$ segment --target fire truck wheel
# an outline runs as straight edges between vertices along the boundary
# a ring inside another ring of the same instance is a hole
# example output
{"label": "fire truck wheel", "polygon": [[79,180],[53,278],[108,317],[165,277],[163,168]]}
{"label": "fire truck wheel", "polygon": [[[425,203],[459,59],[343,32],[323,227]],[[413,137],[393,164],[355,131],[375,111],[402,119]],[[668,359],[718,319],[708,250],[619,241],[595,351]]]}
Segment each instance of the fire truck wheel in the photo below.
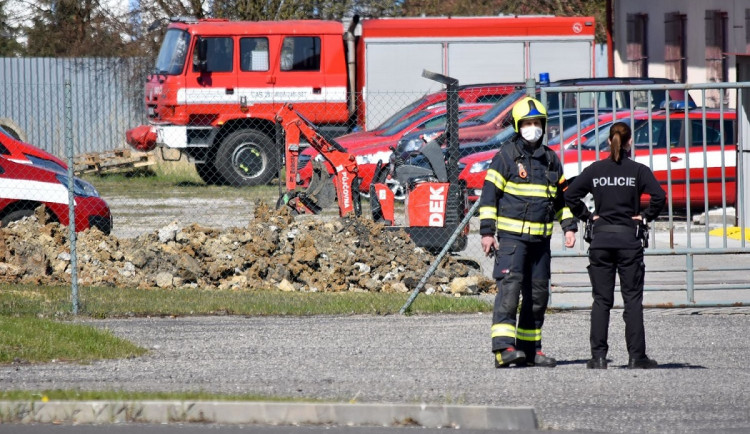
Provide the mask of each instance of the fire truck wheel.
{"label": "fire truck wheel", "polygon": [[208,185],[226,185],[227,183],[225,179],[221,176],[216,168],[213,163],[196,163],[195,165],[197,173],[202,180]]}
{"label": "fire truck wheel", "polygon": [[222,142],[216,154],[215,165],[219,175],[226,180],[227,184],[234,186],[250,186],[267,184],[277,175],[280,169],[279,153],[275,152],[273,141],[263,134],[255,130],[235,130]]}

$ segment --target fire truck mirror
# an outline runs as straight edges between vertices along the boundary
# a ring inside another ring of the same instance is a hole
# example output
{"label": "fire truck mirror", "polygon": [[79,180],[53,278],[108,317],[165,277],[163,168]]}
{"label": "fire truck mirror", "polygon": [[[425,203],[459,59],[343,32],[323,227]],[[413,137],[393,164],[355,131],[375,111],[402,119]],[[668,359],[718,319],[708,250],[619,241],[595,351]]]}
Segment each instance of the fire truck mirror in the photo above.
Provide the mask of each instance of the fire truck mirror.
{"label": "fire truck mirror", "polygon": [[202,72],[206,71],[207,67],[207,60],[208,42],[205,38],[197,37],[196,44],[194,52],[193,62],[195,69]]}

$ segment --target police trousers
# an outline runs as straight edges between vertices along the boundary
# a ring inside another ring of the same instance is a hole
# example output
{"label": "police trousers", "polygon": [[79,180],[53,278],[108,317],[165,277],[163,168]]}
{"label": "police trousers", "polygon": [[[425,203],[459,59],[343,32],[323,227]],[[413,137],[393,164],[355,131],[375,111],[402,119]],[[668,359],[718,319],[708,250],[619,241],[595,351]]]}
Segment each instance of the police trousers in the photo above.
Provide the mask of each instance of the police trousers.
{"label": "police trousers", "polygon": [[624,304],[623,318],[625,323],[625,335],[628,353],[631,359],[641,359],[646,357],[645,333],[643,319],[643,294],[645,267],[643,260],[643,249],[617,249],[613,248],[595,249],[590,248],[588,272],[592,286],[593,303],[591,312],[590,341],[592,357],[606,357],[608,352],[608,329],[610,317],[610,311],[614,303],[615,272],[619,275],[621,293]]}
{"label": "police trousers", "polygon": [[[499,238],[499,247],[496,253],[493,275],[496,281],[498,291],[494,303],[492,333],[492,352],[501,351],[512,346],[527,353],[527,357],[531,357],[542,348],[542,338],[541,331],[549,298],[550,262],[550,241],[529,242],[506,238]],[[521,308],[518,312],[519,301],[521,301]],[[517,312],[518,314],[518,324],[516,325]]]}

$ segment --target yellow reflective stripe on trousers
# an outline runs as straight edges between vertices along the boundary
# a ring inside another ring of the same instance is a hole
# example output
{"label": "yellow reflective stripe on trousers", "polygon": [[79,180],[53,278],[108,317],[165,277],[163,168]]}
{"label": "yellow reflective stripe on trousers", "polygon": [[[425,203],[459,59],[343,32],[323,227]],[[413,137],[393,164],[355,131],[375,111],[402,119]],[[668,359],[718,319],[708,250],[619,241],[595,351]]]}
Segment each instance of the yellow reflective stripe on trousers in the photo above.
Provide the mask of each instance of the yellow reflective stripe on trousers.
{"label": "yellow reflective stripe on trousers", "polygon": [[506,181],[500,173],[493,169],[488,169],[488,170],[485,176],[485,182],[490,182],[496,186],[499,190],[504,191],[506,183]]}
{"label": "yellow reflective stripe on trousers", "polygon": [[504,190],[505,192],[516,196],[539,197],[547,198],[554,197],[557,192],[557,187],[553,185],[529,184],[507,182]]}
{"label": "yellow reflective stripe on trousers", "polygon": [[497,208],[492,206],[484,206],[479,208],[479,219],[481,220],[488,219],[492,219],[492,220],[496,219],[497,212]]}
{"label": "yellow reflective stripe on trousers", "polygon": [[524,233],[532,235],[551,235],[553,231],[553,223],[537,223],[497,216],[497,229],[515,233]]}
{"label": "yellow reflective stripe on trousers", "polygon": [[556,213],[555,218],[560,221],[567,219],[570,219],[574,217],[571,211],[568,207],[564,207]]}
{"label": "yellow reflective stripe on trousers", "polygon": [[491,338],[500,337],[509,337],[515,339],[516,335],[516,329],[514,325],[508,324],[498,323],[500,324],[493,324],[491,330]]}
{"label": "yellow reflective stripe on trousers", "polygon": [[541,329],[530,329],[532,330],[519,328],[517,330],[517,339],[527,341],[541,341]]}

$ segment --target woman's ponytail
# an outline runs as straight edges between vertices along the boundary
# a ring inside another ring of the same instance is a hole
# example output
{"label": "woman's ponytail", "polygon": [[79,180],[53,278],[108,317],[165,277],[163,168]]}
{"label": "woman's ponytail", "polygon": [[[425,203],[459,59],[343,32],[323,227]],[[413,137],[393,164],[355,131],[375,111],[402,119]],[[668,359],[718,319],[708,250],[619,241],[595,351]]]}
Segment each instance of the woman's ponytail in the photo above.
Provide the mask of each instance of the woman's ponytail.
{"label": "woman's ponytail", "polygon": [[630,128],[625,122],[616,122],[610,129],[609,135],[610,147],[610,159],[616,162],[620,162],[622,158],[629,151],[624,148],[630,140],[632,133]]}

